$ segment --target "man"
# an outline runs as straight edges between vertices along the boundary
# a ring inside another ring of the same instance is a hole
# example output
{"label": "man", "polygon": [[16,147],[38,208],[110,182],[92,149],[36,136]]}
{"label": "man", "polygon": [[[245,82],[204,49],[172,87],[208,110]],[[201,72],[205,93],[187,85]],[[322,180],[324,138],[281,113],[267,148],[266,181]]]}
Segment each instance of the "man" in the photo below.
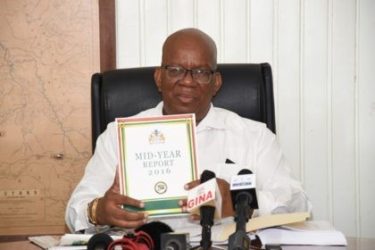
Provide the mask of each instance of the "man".
{"label": "man", "polygon": [[[196,130],[198,149],[197,155],[200,171],[207,169],[216,173],[225,205],[222,212],[224,216],[233,216],[229,187],[230,177],[237,174],[240,169],[247,167],[257,174],[257,185],[259,209],[258,213],[263,214],[283,212],[307,211],[312,208],[299,182],[291,178],[289,169],[282,155],[274,135],[268,130],[264,124],[243,118],[232,112],[212,106],[211,101],[222,85],[222,81],[220,73],[216,71],[217,63],[217,51],[215,43],[208,35],[197,29],[184,29],[174,33],[168,37],[163,46],[162,62],[161,66],[155,70],[154,77],[158,89],[161,93],[163,101],[154,108],[142,112],[136,116],[153,116],[186,113],[195,113],[197,126]],[[147,222],[147,213],[126,211],[119,207],[123,204],[142,207],[144,203],[131,197],[124,196],[119,194],[117,171],[117,145],[116,128],[114,123],[110,123],[104,133],[98,138],[95,152],[88,164],[83,178],[74,191],[69,201],[66,212],[66,222],[71,231],[77,231],[89,228],[95,225],[109,225],[127,228],[135,228]],[[188,218],[163,219],[172,227],[187,226]],[[190,189],[199,182],[195,182],[186,184],[186,189]],[[229,159],[236,164],[225,164],[226,159]],[[181,201],[182,208],[186,207],[186,201]]]}

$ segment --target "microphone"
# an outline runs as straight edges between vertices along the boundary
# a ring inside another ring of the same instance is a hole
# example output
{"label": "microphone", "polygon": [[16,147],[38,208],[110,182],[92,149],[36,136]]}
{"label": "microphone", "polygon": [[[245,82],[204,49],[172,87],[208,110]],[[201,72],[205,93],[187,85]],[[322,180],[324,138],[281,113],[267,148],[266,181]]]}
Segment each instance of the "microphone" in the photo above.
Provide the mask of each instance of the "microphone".
{"label": "microphone", "polygon": [[200,246],[205,250],[210,248],[212,244],[211,237],[211,228],[214,223],[214,218],[221,218],[221,195],[216,180],[215,175],[216,174],[206,169],[201,175],[200,185],[188,191],[187,210],[191,213],[200,215],[201,218],[200,223],[202,227],[202,239],[200,242]]}
{"label": "microphone", "polygon": [[192,248],[190,248],[189,237],[189,233],[163,233],[161,236],[161,249],[164,250],[187,250]]}
{"label": "microphone", "polygon": [[109,235],[105,233],[96,233],[98,234],[94,234],[89,240],[87,244],[87,249],[90,250],[106,250],[108,247],[113,241],[113,240],[110,235]]}
{"label": "microphone", "polygon": [[206,170],[201,174],[200,185],[193,188],[188,191],[187,206],[187,211],[192,214],[200,215],[201,211],[200,210],[201,206],[211,206],[217,208],[214,212],[214,219],[220,219],[221,215],[222,199],[219,187],[218,187],[214,173],[208,170]]}
{"label": "microphone", "polygon": [[251,217],[253,210],[258,208],[258,204],[255,190],[256,182],[255,176],[250,169],[242,169],[237,176],[233,176],[231,180],[231,186],[230,184],[232,202],[235,209],[235,213],[236,231],[229,237],[228,242],[228,250],[240,250],[249,249],[251,243],[246,231],[246,224]]}
{"label": "microphone", "polygon": [[87,246],[87,250],[112,250],[120,248],[120,249],[135,250],[159,250],[163,249],[161,246],[161,238],[162,234],[167,233],[173,232],[173,230],[166,224],[158,221],[154,221],[143,225],[131,232],[125,233],[120,239],[117,235],[111,237],[111,235],[107,233],[98,233],[93,235],[89,240]]}
{"label": "microphone", "polygon": [[154,222],[147,223],[135,229],[135,232],[140,233],[138,232],[143,232],[150,236],[152,240],[154,246],[153,250],[161,250],[161,240],[162,234],[173,232],[173,231],[170,226],[165,223],[158,221],[152,221]]}
{"label": "microphone", "polygon": [[[202,227],[202,238],[200,242],[200,246],[205,250],[207,250],[211,247],[212,243],[211,238],[211,228],[214,224],[214,220],[215,206],[205,205],[204,205],[200,207],[200,214],[201,218],[200,223]],[[214,173],[210,171],[206,170],[202,173],[200,183],[204,183],[211,179],[215,180],[215,173]]]}

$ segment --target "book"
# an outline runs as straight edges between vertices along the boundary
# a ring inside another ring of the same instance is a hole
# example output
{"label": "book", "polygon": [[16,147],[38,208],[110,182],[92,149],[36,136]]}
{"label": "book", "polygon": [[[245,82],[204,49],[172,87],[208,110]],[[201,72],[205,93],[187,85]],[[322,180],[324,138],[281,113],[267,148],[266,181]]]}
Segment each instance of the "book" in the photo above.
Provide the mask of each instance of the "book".
{"label": "book", "polygon": [[143,209],[128,206],[124,206],[124,209],[132,210],[147,211],[150,217],[156,217],[186,215],[182,210],[178,203],[182,199],[187,198],[187,192],[184,188],[184,184],[197,179],[197,175],[195,137],[195,118],[194,114],[184,114],[180,115],[170,115],[154,117],[142,117],[116,118],[118,136],[119,164],[118,173],[119,171],[120,192],[124,195],[143,201],[145,205]]}

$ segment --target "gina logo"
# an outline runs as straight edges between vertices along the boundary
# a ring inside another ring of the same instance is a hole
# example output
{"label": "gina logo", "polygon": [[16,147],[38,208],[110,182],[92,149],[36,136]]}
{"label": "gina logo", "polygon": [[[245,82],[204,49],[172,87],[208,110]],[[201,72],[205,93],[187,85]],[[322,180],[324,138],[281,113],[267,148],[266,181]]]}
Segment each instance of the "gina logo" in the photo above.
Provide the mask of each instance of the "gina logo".
{"label": "gina logo", "polygon": [[159,181],[161,182],[157,182],[154,187],[155,192],[159,194],[162,194],[166,192],[167,190],[167,184],[165,182]]}
{"label": "gina logo", "polygon": [[165,138],[163,133],[157,129],[156,129],[150,134],[148,139],[150,144],[163,144],[165,142]]}
{"label": "gina logo", "polygon": [[198,206],[207,202],[208,201],[213,199],[214,197],[212,190],[208,190],[208,192],[198,192],[198,196],[194,197],[195,198],[190,199],[187,201],[187,205],[188,209]]}

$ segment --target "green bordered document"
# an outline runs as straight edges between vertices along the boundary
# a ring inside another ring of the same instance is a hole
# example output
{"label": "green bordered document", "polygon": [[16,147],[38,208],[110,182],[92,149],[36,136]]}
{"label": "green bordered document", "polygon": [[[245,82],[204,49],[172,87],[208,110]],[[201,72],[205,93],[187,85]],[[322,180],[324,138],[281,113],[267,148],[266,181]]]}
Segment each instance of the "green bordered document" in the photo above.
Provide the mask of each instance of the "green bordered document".
{"label": "green bordered document", "polygon": [[[187,191],[183,189],[184,184],[197,179],[197,174],[195,140],[195,118],[194,114],[183,114],[181,115],[172,115],[156,117],[138,118],[140,117],[122,118],[116,118],[118,132],[119,152],[119,170],[120,190],[122,194],[144,201],[146,207],[141,211],[147,211],[150,217],[169,216],[174,216],[183,214],[178,204],[179,200],[187,198]],[[125,207],[125,209],[136,209],[133,207]]]}

